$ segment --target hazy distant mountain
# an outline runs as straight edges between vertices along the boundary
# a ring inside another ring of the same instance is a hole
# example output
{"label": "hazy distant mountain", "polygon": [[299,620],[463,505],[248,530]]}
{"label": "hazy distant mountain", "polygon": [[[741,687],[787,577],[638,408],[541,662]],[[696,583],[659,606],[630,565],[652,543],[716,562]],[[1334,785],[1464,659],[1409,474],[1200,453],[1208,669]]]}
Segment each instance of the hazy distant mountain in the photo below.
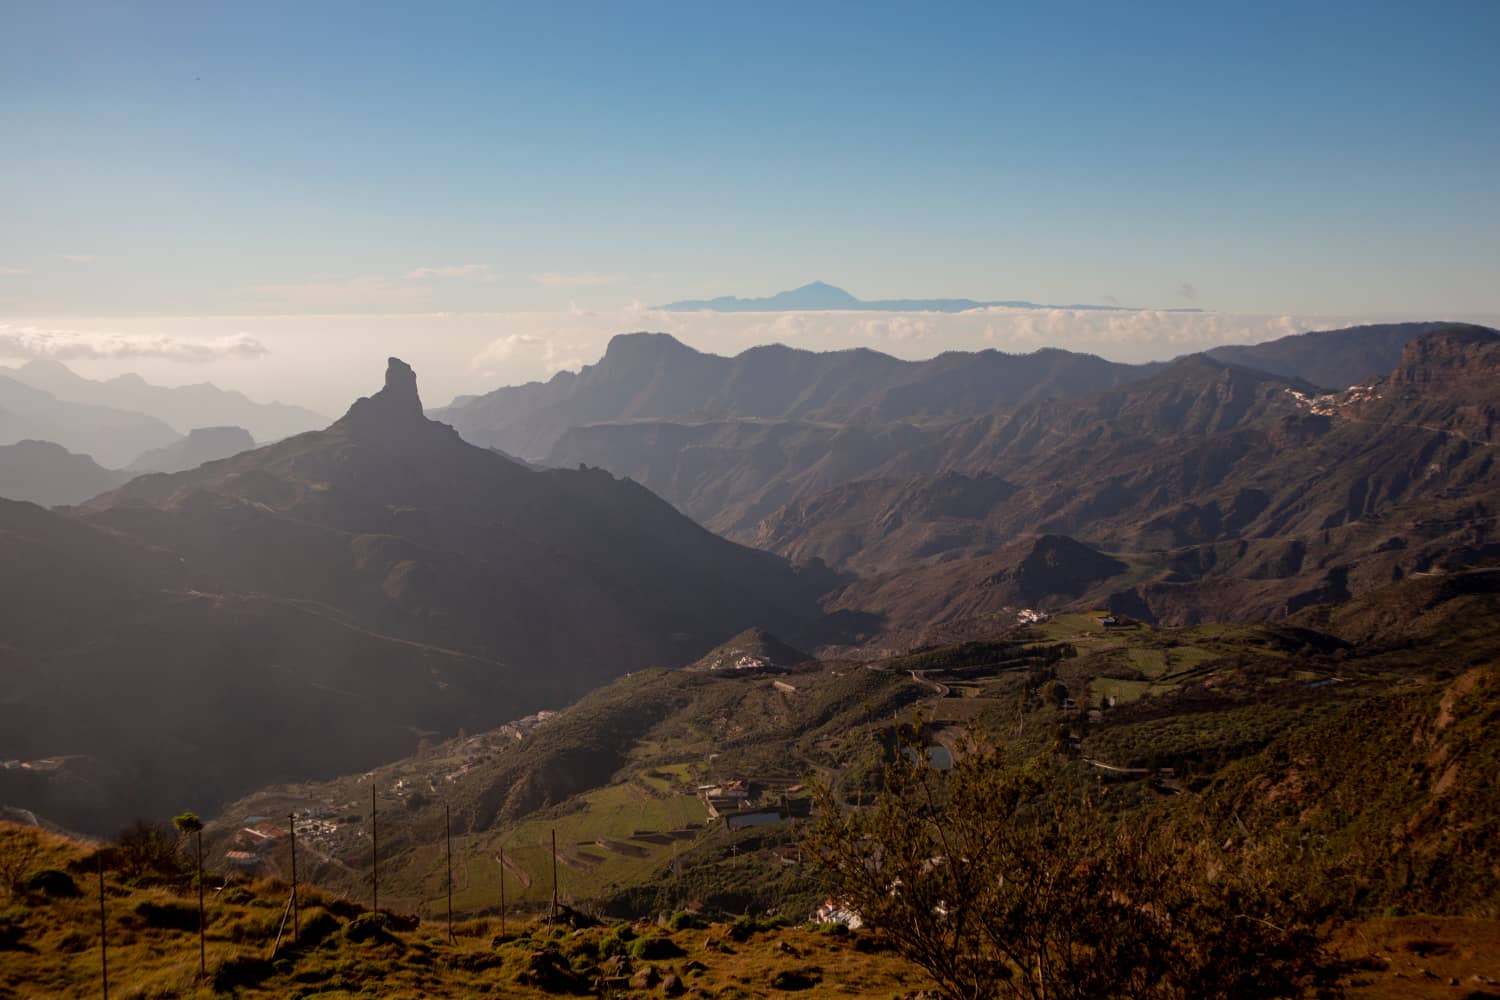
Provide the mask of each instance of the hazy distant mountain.
{"label": "hazy distant mountain", "polygon": [[[776,311],[876,311],[907,312],[911,311],[958,312],[987,307],[1089,310],[1122,310],[1128,307],[1083,304],[1045,305],[1023,300],[1003,300],[981,301],[964,298],[861,300],[842,289],[821,281],[816,281],[798,288],[759,298],[741,298],[734,296],[723,296],[705,300],[684,300],[657,307],[671,311],[765,312]],[[1174,312],[1197,312],[1197,309],[1175,309]]]}
{"label": "hazy distant mountain", "polygon": [[254,448],[255,443],[249,431],[239,427],[205,427],[192,429],[186,437],[167,446],[144,453],[128,466],[127,471],[133,474],[178,472],[192,469],[211,461],[217,461]]}
{"label": "hazy distant mountain", "polygon": [[59,399],[136,411],[155,417],[183,433],[195,427],[235,426],[246,428],[256,440],[271,441],[328,425],[327,417],[301,407],[277,403],[256,403],[237,391],[221,389],[208,383],[168,388],[149,384],[136,374],[126,374],[104,381],[84,379],[57,361],[36,360],[4,374],[50,393]]}
{"label": "hazy distant mountain", "polygon": [[102,468],[88,456],[71,453],[59,445],[44,441],[24,440],[12,445],[0,446],[0,497],[46,506],[75,505],[122,484],[128,478],[127,474]]}
{"label": "hazy distant mountain", "polygon": [[28,439],[55,442],[70,451],[88,455],[101,465],[114,468],[122,467],[142,452],[174,442],[180,435],[165,423],[151,416],[105,406],[63,401],[50,393],[5,376],[0,376],[0,445]]}
{"label": "hazy distant mountain", "polygon": [[777,345],[758,346],[731,358],[698,352],[664,333],[631,333],[613,337],[602,360],[577,372],[560,372],[547,382],[500,389],[479,397],[461,397],[432,416],[452,424],[468,440],[531,460],[543,460],[556,441],[570,428],[611,421],[655,421],[778,420],[865,425],[969,416],[1035,399],[1094,391],[1141,377],[1155,367],[1116,364],[1091,355],[1046,348],[1023,356],[994,351],[950,352],[920,363],[905,361],[866,349],[819,353]]}

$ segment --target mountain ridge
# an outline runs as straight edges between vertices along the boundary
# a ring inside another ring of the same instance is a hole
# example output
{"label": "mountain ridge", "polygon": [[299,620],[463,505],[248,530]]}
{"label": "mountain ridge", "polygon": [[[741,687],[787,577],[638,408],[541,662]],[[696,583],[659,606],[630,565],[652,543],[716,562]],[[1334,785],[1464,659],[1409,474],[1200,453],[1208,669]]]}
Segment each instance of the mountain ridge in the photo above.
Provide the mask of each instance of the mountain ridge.
{"label": "mountain ridge", "polygon": [[547,382],[500,389],[483,396],[461,398],[431,415],[456,427],[469,440],[535,461],[544,458],[554,442],[570,428],[609,420],[789,419],[856,423],[943,418],[983,411],[1041,395],[1087,391],[1119,383],[1156,368],[1116,364],[1092,355],[1049,349],[1017,356],[998,351],[949,352],[921,362],[904,361],[863,347],[833,352],[814,352],[778,345],[752,347],[731,358],[696,351],[668,334],[639,332],[614,336],[600,361],[575,372],[560,372]]}
{"label": "mountain ridge", "polygon": [[265,403],[254,401],[236,390],[226,390],[207,382],[177,387],[155,386],[132,372],[106,380],[91,380],[79,375],[59,361],[34,360],[18,368],[0,370],[0,374],[46,391],[64,401],[101,405],[146,414],[164,422],[183,435],[196,426],[242,426],[259,441],[270,441],[326,425],[327,418],[305,408],[277,402]]}

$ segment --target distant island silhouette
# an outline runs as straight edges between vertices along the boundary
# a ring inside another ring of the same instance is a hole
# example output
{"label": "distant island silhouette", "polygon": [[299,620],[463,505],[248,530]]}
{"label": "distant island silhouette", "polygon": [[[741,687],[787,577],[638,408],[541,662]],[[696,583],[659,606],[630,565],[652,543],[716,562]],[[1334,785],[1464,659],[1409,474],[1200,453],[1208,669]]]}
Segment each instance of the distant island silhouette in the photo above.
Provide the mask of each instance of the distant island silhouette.
{"label": "distant island silhouette", "polygon": [[[735,296],[724,296],[703,300],[683,300],[656,307],[671,311],[760,312],[803,311],[959,312],[988,307],[1142,312],[1140,307],[1073,303],[1069,304],[1046,304],[1020,300],[1001,300],[983,301],[964,298],[863,300],[838,287],[822,281],[814,281],[800,287],[763,298],[742,298]],[[1202,312],[1197,308],[1173,308],[1153,311],[1172,312]]]}

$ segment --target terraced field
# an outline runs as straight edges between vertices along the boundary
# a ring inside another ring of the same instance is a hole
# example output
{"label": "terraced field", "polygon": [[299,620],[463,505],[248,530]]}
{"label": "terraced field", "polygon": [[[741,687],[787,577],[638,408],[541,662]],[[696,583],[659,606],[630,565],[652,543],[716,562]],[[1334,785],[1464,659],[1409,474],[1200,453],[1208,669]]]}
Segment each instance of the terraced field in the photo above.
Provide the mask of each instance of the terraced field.
{"label": "terraced field", "polygon": [[539,905],[551,899],[551,838],[555,832],[558,852],[558,893],[563,902],[598,896],[601,886],[633,884],[670,865],[673,857],[706,835],[708,815],[702,800],[681,784],[665,778],[641,778],[592,790],[574,800],[562,815],[539,817],[493,835],[473,839],[463,847],[468,881],[455,896],[455,905],[467,912],[483,912],[499,905],[501,868],[496,859],[502,849],[512,865],[529,876],[529,885],[523,884],[515,871],[506,871],[506,901]]}

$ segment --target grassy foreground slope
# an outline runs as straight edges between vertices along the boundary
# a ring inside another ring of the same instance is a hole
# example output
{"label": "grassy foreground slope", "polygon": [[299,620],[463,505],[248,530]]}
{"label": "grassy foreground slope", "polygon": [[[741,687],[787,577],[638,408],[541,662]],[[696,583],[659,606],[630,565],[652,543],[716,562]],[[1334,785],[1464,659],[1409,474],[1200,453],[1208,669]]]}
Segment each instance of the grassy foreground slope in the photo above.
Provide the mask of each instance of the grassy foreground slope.
{"label": "grassy foreground slope", "polygon": [[[680,914],[665,923],[645,921],[573,925],[475,919],[458,922],[450,939],[446,922],[373,915],[359,905],[310,887],[301,890],[298,934],[286,922],[287,885],[275,879],[211,881],[206,908],[206,973],[199,972],[196,899],[187,886],[143,883],[109,870],[104,883],[110,995],[135,1000],[202,1000],[213,997],[337,998],[375,996],[397,1000],[602,994],[614,996],[743,998],[792,994],[812,998],[910,998],[931,987],[922,973],[895,955],[877,934],[750,919],[707,924]],[[0,825],[0,998],[92,998],[101,994],[100,925],[94,847],[29,828]],[[1348,996],[1369,1000],[1500,996],[1500,921],[1468,918],[1385,917],[1346,923],[1334,934]]]}
{"label": "grassy foreground slope", "polygon": [[[809,997],[887,997],[924,986],[922,975],[865,936],[836,935],[770,921],[710,925],[679,918],[673,927],[645,923],[584,926],[511,921],[502,934],[498,919],[459,922],[450,941],[446,922],[423,922],[369,913],[362,906],[304,887],[296,937],[284,917],[289,887],[276,880],[241,881],[210,889],[206,911],[206,975],[200,975],[195,896],[183,886],[141,884],[109,870],[104,884],[110,996],[145,1000],[211,997],[379,997],[394,999],[591,994],[601,989],[640,995],[750,997],[791,989]],[[22,827],[0,823],[0,861],[22,857],[29,867],[0,890],[0,998],[95,998],[101,992],[100,921],[93,847]],[[273,955],[278,929],[285,932]]]}

